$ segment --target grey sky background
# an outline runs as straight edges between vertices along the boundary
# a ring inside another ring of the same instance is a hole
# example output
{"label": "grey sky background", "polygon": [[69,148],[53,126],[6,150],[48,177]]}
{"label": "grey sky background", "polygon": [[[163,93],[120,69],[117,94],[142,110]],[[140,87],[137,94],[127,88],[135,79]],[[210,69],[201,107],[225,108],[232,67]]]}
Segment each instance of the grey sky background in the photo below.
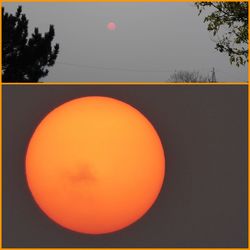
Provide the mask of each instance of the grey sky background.
{"label": "grey sky background", "polygon": [[[198,12],[193,3],[182,2],[176,3],[165,2],[145,3],[73,3],[22,3],[2,3],[8,12],[15,12],[18,5],[23,5],[23,11],[29,20],[29,28],[31,33],[36,26],[43,32],[48,31],[49,25],[54,24],[56,34],[55,39],[60,45],[60,52],[55,66],[51,68],[48,76],[40,81],[51,82],[129,82],[165,82],[175,70],[197,70],[206,75],[215,67],[217,81],[238,82],[247,82],[247,66],[238,68],[230,65],[228,56],[220,53],[214,49],[215,43],[207,30],[207,24],[204,24],[202,16],[198,16]],[[117,24],[116,31],[110,31],[105,27],[110,20]]]}

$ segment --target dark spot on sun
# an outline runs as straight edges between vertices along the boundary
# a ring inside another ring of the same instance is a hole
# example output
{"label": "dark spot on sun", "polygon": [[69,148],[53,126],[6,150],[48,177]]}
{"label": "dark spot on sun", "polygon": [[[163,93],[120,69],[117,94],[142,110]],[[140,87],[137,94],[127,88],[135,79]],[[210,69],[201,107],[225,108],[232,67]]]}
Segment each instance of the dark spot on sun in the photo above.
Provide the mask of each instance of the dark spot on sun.
{"label": "dark spot on sun", "polygon": [[70,180],[73,182],[79,182],[94,181],[95,179],[95,177],[91,171],[91,169],[89,165],[85,164],[79,164],[69,175]]}

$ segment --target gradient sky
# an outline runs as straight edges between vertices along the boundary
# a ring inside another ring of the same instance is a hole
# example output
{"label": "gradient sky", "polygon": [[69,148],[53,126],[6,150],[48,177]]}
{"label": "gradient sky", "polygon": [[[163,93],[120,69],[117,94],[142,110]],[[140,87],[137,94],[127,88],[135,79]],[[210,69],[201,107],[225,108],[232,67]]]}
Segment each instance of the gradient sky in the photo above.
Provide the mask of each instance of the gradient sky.
{"label": "gradient sky", "polygon": [[[216,43],[211,40],[212,36],[207,30],[202,18],[193,4],[184,2],[176,3],[99,3],[28,3],[21,3],[24,12],[29,20],[30,33],[37,26],[43,32],[47,31],[50,24],[54,24],[56,34],[55,41],[60,44],[60,52],[56,64],[50,71],[49,75],[40,81],[71,82],[117,82],[131,81],[146,82],[150,81],[165,82],[175,70],[197,70],[206,75],[211,73],[212,68],[215,67],[217,81],[247,81],[247,66],[239,68],[230,65],[228,56],[221,54],[214,49]],[[20,3],[4,3],[7,12],[14,12]],[[117,24],[117,31],[110,31],[105,27],[110,20]]]}

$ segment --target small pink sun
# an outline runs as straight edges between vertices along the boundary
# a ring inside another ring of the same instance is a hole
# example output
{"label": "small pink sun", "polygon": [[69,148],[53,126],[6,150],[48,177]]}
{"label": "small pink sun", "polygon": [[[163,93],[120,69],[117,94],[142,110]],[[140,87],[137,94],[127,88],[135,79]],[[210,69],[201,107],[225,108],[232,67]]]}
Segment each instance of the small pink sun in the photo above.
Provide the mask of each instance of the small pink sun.
{"label": "small pink sun", "polygon": [[114,22],[109,22],[107,25],[107,29],[111,31],[112,31],[116,30],[117,26]]}

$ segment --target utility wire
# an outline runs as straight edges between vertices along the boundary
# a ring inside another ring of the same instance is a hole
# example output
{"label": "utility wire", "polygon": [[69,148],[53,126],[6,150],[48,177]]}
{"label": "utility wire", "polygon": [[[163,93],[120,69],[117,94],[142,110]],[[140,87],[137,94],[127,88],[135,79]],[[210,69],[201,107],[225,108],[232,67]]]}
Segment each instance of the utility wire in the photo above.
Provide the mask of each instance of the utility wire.
{"label": "utility wire", "polygon": [[[56,64],[63,65],[67,65],[72,67],[85,68],[101,70],[118,71],[136,72],[141,73],[139,72],[150,73],[173,73],[178,71],[177,69],[173,70],[161,70],[143,69],[134,69],[130,68],[114,67],[96,66],[92,65],[80,64],[65,62],[56,62]],[[235,80],[237,80],[235,76],[232,74],[230,74],[230,73],[220,69],[221,68],[215,68],[215,69],[216,72],[220,72],[224,74],[230,75]],[[197,69],[198,71],[208,69],[203,67],[204,68]],[[210,70],[209,71],[210,73]]]}
{"label": "utility wire", "polygon": [[84,68],[96,69],[103,70],[112,70],[125,71],[138,72],[142,72],[159,73],[170,73],[176,71],[174,70],[160,70],[142,69],[135,69],[129,68],[113,67],[95,66],[91,65],[87,65],[79,64],[64,62],[56,62],[56,64],[64,65],[68,65],[73,67]]}

